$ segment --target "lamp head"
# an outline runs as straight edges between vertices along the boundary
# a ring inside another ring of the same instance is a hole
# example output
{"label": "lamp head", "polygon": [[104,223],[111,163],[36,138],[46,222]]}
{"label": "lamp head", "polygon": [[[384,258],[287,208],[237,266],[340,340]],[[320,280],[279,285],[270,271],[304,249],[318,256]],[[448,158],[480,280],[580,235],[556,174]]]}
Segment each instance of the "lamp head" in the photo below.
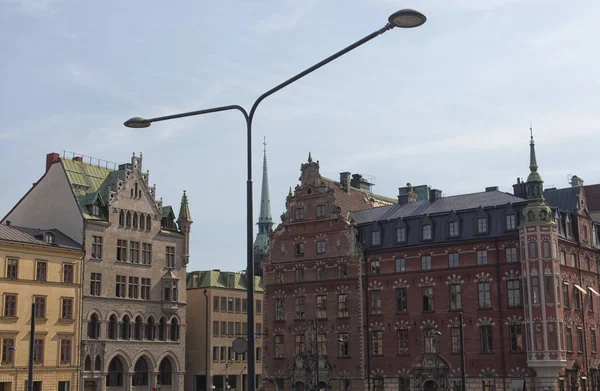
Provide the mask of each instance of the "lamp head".
{"label": "lamp head", "polygon": [[388,19],[389,23],[395,27],[406,28],[411,28],[418,27],[424,24],[427,20],[426,16],[419,12],[415,10],[411,9],[402,9],[392,14]]}
{"label": "lamp head", "polygon": [[139,117],[134,117],[124,122],[124,126],[131,128],[146,128],[150,126],[151,122],[143,118]]}

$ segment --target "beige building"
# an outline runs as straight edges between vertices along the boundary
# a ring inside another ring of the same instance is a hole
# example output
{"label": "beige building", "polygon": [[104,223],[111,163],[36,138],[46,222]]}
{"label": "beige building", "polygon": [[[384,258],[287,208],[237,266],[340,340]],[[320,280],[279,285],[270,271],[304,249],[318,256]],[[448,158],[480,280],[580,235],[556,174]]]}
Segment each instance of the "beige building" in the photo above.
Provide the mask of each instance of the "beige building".
{"label": "beige building", "polygon": [[45,173],[4,219],[20,225],[42,227],[55,226],[83,245],[85,250],[82,322],[81,374],[84,391],[115,390],[149,391],[156,387],[163,391],[179,391],[183,389],[185,368],[186,292],[185,287],[186,269],[189,259],[189,238],[191,222],[186,195],[184,191],[178,219],[170,206],[164,206],[156,196],[156,187],[149,182],[149,171],[142,172],[142,157],[133,155],[130,162],[118,165],[78,155],[68,156],[52,153],[47,155]]}
{"label": "beige building", "polygon": [[0,225],[0,294],[2,300],[0,318],[0,391],[25,391],[28,376],[32,303],[36,304],[35,314],[34,353],[34,391],[76,391],[79,386],[79,343],[81,324],[81,280],[83,251],[80,245],[56,229],[41,230],[5,225]]}
{"label": "beige building", "polygon": [[[232,345],[237,338],[246,338],[247,328],[247,298],[245,274],[215,270],[208,271],[195,271],[187,274],[187,310],[188,332],[186,344],[186,364],[185,391],[197,391],[216,390],[247,391],[247,354],[235,354]],[[256,374],[262,373],[262,343],[263,327],[262,322],[263,298],[262,277],[255,277],[256,345]],[[257,375],[257,390],[261,382],[260,375]]]}

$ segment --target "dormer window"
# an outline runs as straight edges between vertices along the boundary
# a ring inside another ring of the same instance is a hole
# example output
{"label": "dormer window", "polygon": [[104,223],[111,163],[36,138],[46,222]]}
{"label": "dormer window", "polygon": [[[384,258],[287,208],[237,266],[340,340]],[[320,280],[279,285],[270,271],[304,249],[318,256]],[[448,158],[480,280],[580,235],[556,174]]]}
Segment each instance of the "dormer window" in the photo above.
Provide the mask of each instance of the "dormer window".
{"label": "dormer window", "polygon": [[381,231],[377,230],[379,231],[373,231],[371,234],[371,245],[373,246],[377,246],[381,245]]}
{"label": "dormer window", "polygon": [[97,205],[92,205],[91,208],[91,214],[94,216],[100,216],[100,207]]}
{"label": "dormer window", "polygon": [[487,219],[486,217],[480,217],[478,218],[477,219],[477,233],[481,234],[483,233],[487,233],[488,228]]}
{"label": "dormer window", "polygon": [[425,240],[431,240],[432,238],[432,228],[431,224],[427,224],[422,226],[422,239]]}
{"label": "dormer window", "polygon": [[516,215],[514,214],[510,214],[505,216],[506,222],[506,230],[513,230],[517,228],[516,219]]}
{"label": "dormer window", "polygon": [[396,228],[396,242],[399,243],[404,243],[407,241],[406,236],[406,227],[400,227]]}
{"label": "dormer window", "polygon": [[449,223],[449,237],[455,237],[459,236],[459,226],[458,221],[452,221],[450,222]]}
{"label": "dormer window", "polygon": [[43,239],[46,243],[50,244],[54,244],[55,242],[55,236],[54,234],[50,232],[47,232],[43,234]]}

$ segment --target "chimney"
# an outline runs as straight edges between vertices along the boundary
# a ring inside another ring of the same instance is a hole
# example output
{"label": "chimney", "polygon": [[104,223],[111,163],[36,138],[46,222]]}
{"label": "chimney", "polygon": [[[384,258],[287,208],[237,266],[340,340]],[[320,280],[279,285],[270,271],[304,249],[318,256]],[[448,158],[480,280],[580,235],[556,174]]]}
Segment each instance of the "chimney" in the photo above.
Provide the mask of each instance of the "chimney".
{"label": "chimney", "polygon": [[401,205],[411,202],[415,202],[418,198],[416,193],[413,188],[413,187],[410,183],[406,183],[406,187],[399,188],[398,203]]}
{"label": "chimney", "polygon": [[351,174],[350,172],[341,172],[340,175],[340,187],[347,192],[351,191],[350,190]]}
{"label": "chimney", "polygon": [[432,203],[440,199],[441,197],[442,191],[437,189],[430,189],[429,194],[429,199],[431,203]]}
{"label": "chimney", "polygon": [[60,161],[60,155],[57,153],[48,153],[46,159],[46,168],[45,172],[47,173],[51,166],[55,163]]}
{"label": "chimney", "polygon": [[372,184],[362,178],[362,175],[358,174],[353,174],[350,183],[351,187],[362,190],[368,191],[370,192]]}
{"label": "chimney", "polygon": [[491,192],[500,190],[498,186],[492,186],[490,187],[486,187],[485,190],[487,192]]}
{"label": "chimney", "polygon": [[11,221],[10,220],[6,220],[5,224],[7,225],[5,226],[10,226],[11,225]]}
{"label": "chimney", "polygon": [[583,186],[584,180],[576,175],[572,175],[570,183],[572,187],[579,187]]}
{"label": "chimney", "polygon": [[74,156],[73,159],[73,161],[82,162],[83,160],[82,156]]}
{"label": "chimney", "polygon": [[524,198],[528,197],[526,195],[526,182],[524,182],[521,178],[517,178],[517,183],[513,185],[513,194],[517,197]]}

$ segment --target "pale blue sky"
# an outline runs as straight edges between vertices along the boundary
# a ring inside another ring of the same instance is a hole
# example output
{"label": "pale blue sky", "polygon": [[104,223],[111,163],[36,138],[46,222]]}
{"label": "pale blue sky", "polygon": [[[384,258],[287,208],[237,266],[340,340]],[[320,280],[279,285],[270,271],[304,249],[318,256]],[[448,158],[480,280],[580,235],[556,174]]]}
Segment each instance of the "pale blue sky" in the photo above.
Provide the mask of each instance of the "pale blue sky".
{"label": "pale blue sky", "polygon": [[448,195],[480,191],[493,184],[508,192],[518,176],[527,177],[529,121],[533,121],[540,171],[547,186],[566,187],[568,174],[579,174],[588,184],[600,182],[599,142],[600,106],[600,5],[599,1],[439,0],[404,2],[385,0],[278,0],[209,2],[25,0],[0,0],[1,95],[0,100],[0,215],[4,215],[43,173],[46,152],[66,150],[121,163],[129,160],[132,152],[144,152],[144,165],[164,202],[178,206],[182,189],[188,190],[193,220],[191,270],[210,268],[239,270],[245,267],[245,130],[242,118],[234,112],[160,123],[142,131],[123,128],[122,121],[136,115],[149,117],[228,104],[251,105],[257,95],[384,25],[389,14],[403,7],[417,8],[429,17],[425,26],[410,30],[395,29],[269,98],[259,107],[255,122],[254,160],[255,198],[259,201],[263,134],[267,137],[272,211],[277,224],[289,186],[296,185],[300,166],[311,150],[324,175],[335,179],[342,170],[376,176],[375,192],[393,197],[406,182],[431,185]]}

